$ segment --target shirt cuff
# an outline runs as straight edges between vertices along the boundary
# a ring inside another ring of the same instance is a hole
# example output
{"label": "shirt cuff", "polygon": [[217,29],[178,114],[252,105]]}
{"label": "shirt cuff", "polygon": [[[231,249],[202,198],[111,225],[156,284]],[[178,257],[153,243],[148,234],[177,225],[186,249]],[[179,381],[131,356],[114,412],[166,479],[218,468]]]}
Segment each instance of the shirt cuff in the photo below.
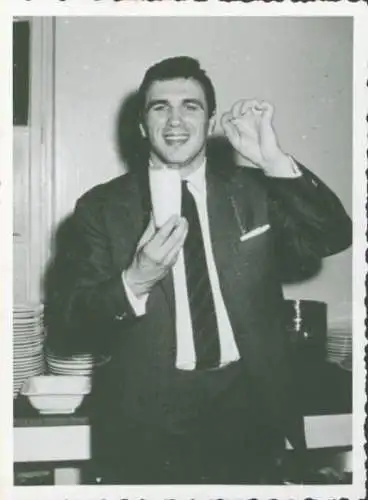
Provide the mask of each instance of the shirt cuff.
{"label": "shirt cuff", "polygon": [[122,280],[126,295],[131,306],[136,316],[141,316],[145,314],[146,312],[146,303],[148,298],[148,294],[143,295],[142,297],[138,298],[130,288],[126,282],[125,275],[125,271],[123,271],[122,276]]}
{"label": "shirt cuff", "polygon": [[288,160],[279,165],[273,172],[264,172],[268,177],[289,178],[297,178],[303,175],[301,170],[296,163],[293,158],[289,155],[287,155]]}

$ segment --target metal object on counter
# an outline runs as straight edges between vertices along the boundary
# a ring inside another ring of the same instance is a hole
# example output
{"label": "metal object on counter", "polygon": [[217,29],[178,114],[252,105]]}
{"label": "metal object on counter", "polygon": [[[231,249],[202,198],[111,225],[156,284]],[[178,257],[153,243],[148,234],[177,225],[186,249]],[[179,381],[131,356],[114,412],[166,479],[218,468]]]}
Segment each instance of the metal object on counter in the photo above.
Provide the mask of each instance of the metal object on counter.
{"label": "metal object on counter", "polygon": [[327,304],[324,302],[304,299],[302,300],[285,300],[285,315],[287,327],[287,331],[291,342],[294,357],[297,362],[314,363],[326,360],[327,348]]}

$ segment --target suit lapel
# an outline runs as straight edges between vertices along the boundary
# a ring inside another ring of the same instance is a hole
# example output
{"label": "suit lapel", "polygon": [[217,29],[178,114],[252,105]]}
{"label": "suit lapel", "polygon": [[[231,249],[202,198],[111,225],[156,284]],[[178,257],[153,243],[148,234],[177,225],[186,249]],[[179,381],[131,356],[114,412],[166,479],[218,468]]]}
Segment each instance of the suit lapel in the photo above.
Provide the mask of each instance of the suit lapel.
{"label": "suit lapel", "polygon": [[243,318],[243,314],[238,311],[244,312],[245,304],[240,291],[244,289],[244,282],[248,275],[248,248],[253,248],[250,244],[241,242],[241,236],[246,232],[261,224],[263,220],[262,200],[254,194],[254,187],[246,173],[242,172],[238,176],[236,167],[229,165],[228,170],[224,171],[210,165],[207,174],[207,199],[209,222],[212,246],[222,294],[234,331],[238,329],[235,324],[236,318]]}
{"label": "suit lapel", "polygon": [[223,173],[211,168],[212,166],[208,165],[206,176],[207,178],[207,203],[210,233],[212,246],[217,269],[221,275],[226,274],[229,268],[229,256],[234,252],[236,244],[236,236],[240,231],[234,214],[234,210],[232,202],[231,183],[231,176]]}

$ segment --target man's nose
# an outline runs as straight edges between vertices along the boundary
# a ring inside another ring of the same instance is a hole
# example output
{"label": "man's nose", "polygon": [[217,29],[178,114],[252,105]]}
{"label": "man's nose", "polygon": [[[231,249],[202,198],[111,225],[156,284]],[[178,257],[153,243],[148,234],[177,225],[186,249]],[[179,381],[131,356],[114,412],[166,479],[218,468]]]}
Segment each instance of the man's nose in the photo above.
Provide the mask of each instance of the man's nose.
{"label": "man's nose", "polygon": [[170,125],[180,125],[182,118],[181,113],[179,108],[174,108],[174,107],[170,109],[170,110],[168,118],[168,121]]}

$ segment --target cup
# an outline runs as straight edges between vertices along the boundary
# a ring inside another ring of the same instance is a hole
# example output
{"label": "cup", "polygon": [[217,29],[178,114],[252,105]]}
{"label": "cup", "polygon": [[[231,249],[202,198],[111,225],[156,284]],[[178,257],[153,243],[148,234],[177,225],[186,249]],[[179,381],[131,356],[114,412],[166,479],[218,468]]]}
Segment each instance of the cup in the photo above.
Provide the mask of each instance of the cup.
{"label": "cup", "polygon": [[162,167],[160,168],[152,168],[150,172],[149,179],[150,190],[153,215],[156,227],[159,228],[173,215],[181,215],[181,178],[179,172],[176,170]]}

